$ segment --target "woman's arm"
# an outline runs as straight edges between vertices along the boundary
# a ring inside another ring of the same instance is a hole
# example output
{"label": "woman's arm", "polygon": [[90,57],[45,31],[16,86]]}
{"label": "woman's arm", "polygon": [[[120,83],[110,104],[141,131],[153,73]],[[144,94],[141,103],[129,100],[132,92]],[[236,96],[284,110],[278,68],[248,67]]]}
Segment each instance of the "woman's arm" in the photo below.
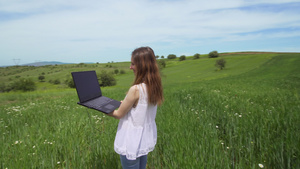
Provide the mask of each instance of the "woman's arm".
{"label": "woman's arm", "polygon": [[126,115],[134,105],[136,105],[139,99],[139,91],[137,87],[136,86],[132,86],[129,90],[126,97],[125,98],[122,102],[118,110],[116,110],[108,114],[107,115],[111,116],[117,119],[120,119]]}

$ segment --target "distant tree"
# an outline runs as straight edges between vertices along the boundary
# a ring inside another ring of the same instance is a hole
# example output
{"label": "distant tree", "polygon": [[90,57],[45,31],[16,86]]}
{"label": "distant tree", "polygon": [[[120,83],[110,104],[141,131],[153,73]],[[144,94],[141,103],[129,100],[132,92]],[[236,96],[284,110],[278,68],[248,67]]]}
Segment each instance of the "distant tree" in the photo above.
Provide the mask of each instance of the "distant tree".
{"label": "distant tree", "polygon": [[116,79],[114,78],[112,73],[109,73],[105,71],[102,71],[100,75],[98,75],[99,81],[100,86],[112,86],[116,85]]}
{"label": "distant tree", "polygon": [[161,59],[164,59],[164,56],[162,54]]}
{"label": "distant tree", "polygon": [[169,54],[167,58],[170,59],[174,59],[178,57],[174,54]]}
{"label": "distant tree", "polygon": [[55,84],[56,85],[61,83],[59,79],[55,79],[53,82],[53,84]]}
{"label": "distant tree", "polygon": [[119,72],[118,68],[117,70],[116,68],[114,71],[115,74],[118,74]]}
{"label": "distant tree", "polygon": [[74,88],[75,88],[75,86],[74,82],[72,78],[70,78],[64,82],[69,86],[67,87]]}
{"label": "distant tree", "polygon": [[45,76],[44,75],[40,75],[38,78],[39,81],[43,82],[45,78]]}
{"label": "distant tree", "polygon": [[159,60],[158,64],[160,69],[165,68],[166,67],[166,63],[165,60]]}
{"label": "distant tree", "polygon": [[200,58],[200,54],[196,53],[193,57],[195,58],[193,59],[199,59]]}
{"label": "distant tree", "polygon": [[0,93],[4,92],[8,92],[10,90],[7,90],[7,87],[5,83],[0,83]]}
{"label": "distant tree", "polygon": [[155,59],[159,59],[159,56],[158,55],[154,56],[157,58]]}
{"label": "distant tree", "polygon": [[215,66],[219,68],[221,69],[219,70],[223,70],[225,67],[226,61],[222,58],[217,60],[216,61]]}
{"label": "distant tree", "polygon": [[179,58],[179,62],[180,61],[186,60],[186,56],[185,55],[181,55]]}
{"label": "distant tree", "polygon": [[209,58],[217,58],[219,55],[220,54],[216,51],[212,51],[208,54],[209,56]]}
{"label": "distant tree", "polygon": [[125,74],[126,73],[125,70],[120,70],[120,74]]}
{"label": "distant tree", "polygon": [[86,65],[84,63],[80,63],[79,62],[78,67],[82,67]]}
{"label": "distant tree", "polygon": [[15,90],[28,91],[34,91],[36,89],[36,85],[32,79],[26,79],[23,78],[19,79],[20,80],[13,82],[15,83],[12,83],[11,89],[17,91]]}

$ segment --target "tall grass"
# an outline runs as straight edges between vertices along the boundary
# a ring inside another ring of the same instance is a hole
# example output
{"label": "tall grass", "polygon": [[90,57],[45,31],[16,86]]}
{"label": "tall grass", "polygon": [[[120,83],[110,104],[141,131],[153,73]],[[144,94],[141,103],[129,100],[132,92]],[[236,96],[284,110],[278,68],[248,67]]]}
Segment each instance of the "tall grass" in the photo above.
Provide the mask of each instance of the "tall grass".
{"label": "tall grass", "polygon": [[[245,56],[224,58],[230,60],[231,66],[223,71],[216,71],[213,66],[207,67],[209,59],[196,61],[198,65],[187,62],[183,62],[171,64],[163,70],[165,102],[158,110],[157,116],[158,140],[155,150],[149,154],[147,168],[260,168],[259,163],[266,168],[300,168],[300,114],[299,86],[300,80],[299,55],[267,55],[249,57]],[[75,104],[78,100],[75,90],[61,90],[57,90],[22,93],[0,94],[0,114],[1,154],[0,159],[2,168],[121,168],[119,157],[113,150],[113,143],[118,121],[93,110],[88,110]],[[123,99],[132,79],[132,75],[119,76],[126,80],[117,87],[104,88],[102,93],[119,100]],[[208,73],[211,77],[195,73],[200,69],[202,73]],[[173,71],[177,69],[186,69],[183,73],[178,70],[176,76]],[[246,63],[245,57],[253,61]],[[240,68],[235,69],[238,64]]]}

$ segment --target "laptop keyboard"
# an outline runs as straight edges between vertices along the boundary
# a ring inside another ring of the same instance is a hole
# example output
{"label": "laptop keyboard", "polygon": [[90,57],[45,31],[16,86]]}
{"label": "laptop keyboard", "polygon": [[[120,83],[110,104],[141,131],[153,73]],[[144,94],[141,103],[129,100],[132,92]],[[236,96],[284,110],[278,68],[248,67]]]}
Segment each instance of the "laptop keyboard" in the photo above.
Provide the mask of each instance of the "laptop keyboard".
{"label": "laptop keyboard", "polygon": [[102,106],[107,104],[113,100],[113,99],[108,98],[104,97],[100,98],[99,98],[92,100],[91,100],[84,104],[86,104],[86,105],[91,107],[94,108],[98,108]]}

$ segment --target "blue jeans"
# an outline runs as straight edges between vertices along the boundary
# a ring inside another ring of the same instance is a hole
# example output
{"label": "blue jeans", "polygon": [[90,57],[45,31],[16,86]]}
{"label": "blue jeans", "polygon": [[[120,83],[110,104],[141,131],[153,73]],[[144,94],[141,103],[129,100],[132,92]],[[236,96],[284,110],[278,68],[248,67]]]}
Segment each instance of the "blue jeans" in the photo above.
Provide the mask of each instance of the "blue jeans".
{"label": "blue jeans", "polygon": [[146,167],[147,159],[147,155],[146,155],[136,158],[136,160],[129,160],[125,157],[127,156],[120,155],[121,162],[122,166],[123,169],[145,169]]}

